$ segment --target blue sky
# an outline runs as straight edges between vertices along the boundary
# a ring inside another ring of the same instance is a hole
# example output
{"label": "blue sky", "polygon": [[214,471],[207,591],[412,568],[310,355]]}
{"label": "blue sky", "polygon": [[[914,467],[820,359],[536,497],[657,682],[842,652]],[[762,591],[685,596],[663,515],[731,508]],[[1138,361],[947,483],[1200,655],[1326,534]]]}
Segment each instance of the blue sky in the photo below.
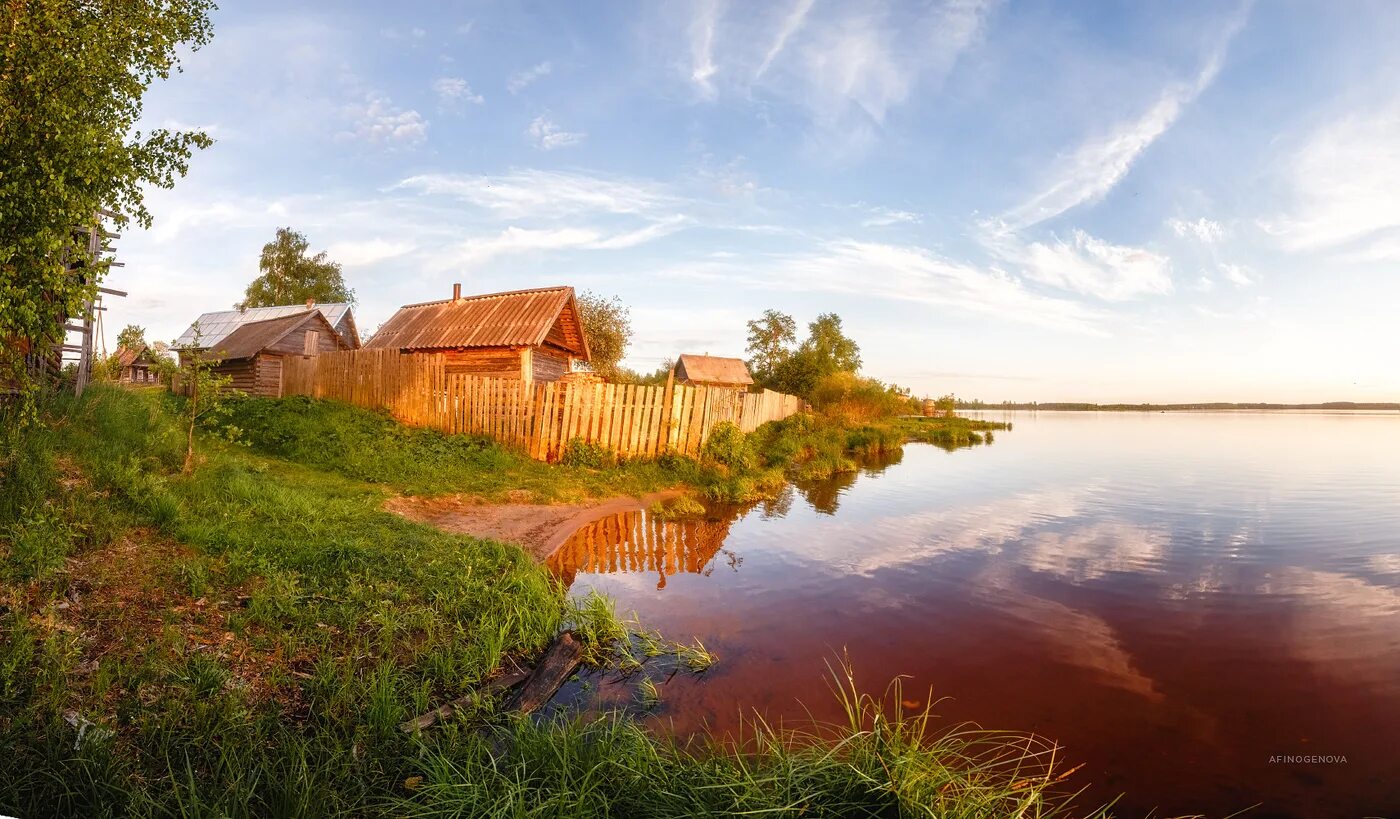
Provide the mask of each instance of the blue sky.
{"label": "blue sky", "polygon": [[1397,312],[1400,280],[1400,6],[1388,2],[1126,3],[979,2],[861,3],[804,0],[603,4],[276,3],[241,0],[216,12],[214,42],[185,58],[185,72],[149,92],[145,124],[205,127],[217,140],[174,191],[152,191],[153,229],[127,231],[110,284],[132,295],[108,301],[108,344],[127,321],[147,326],[149,339],[172,339],[201,311],[228,308],[257,273],[258,251],[279,226],[292,226],[343,264],[363,330],[372,330],[402,304],[447,297],[455,280],[474,293],[563,283],[623,298],[637,330],[628,363],[645,371],[681,351],[742,355],[746,321],[772,306],[805,321],[834,310],[861,345],[867,373],[923,392],[998,400],[1398,400]]}

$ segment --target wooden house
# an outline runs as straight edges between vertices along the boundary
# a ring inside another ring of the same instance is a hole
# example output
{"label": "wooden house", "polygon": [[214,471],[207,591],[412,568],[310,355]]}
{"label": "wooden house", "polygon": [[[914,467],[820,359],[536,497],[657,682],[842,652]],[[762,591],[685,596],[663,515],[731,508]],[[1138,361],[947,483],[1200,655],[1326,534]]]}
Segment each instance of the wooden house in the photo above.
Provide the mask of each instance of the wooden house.
{"label": "wooden house", "polygon": [[575,362],[588,362],[590,356],[572,287],[563,286],[462,297],[460,284],[454,284],[452,299],[402,306],[365,345],[365,349],[396,349],[405,354],[443,353],[447,373],[518,378],[529,381],[555,381],[573,370]]}
{"label": "wooden house", "polygon": [[347,349],[357,349],[362,345],[351,307],[345,303],[319,304],[309,299],[305,304],[238,309],[203,313],[182,333],[173,346],[178,349],[211,349],[242,325],[299,314],[314,309],[320,311],[344,342]]}
{"label": "wooden house", "polygon": [[180,350],[182,360],[191,355],[199,355],[216,362],[213,371],[231,379],[230,387],[250,394],[271,397],[280,396],[282,391],[282,364],[284,358],[294,356],[313,356],[323,353],[350,349],[344,338],[321,311],[315,308],[290,315],[243,323],[210,347],[200,350]]}
{"label": "wooden house", "polygon": [[674,375],[676,383],[694,386],[713,386],[746,391],[754,382],[744,361],[738,358],[721,357],[706,355],[683,354],[678,357],[674,370]]}
{"label": "wooden house", "polygon": [[119,346],[115,355],[118,363],[118,379],[119,383],[140,384],[153,384],[159,381],[157,368],[158,360],[147,345],[141,344],[133,347]]}

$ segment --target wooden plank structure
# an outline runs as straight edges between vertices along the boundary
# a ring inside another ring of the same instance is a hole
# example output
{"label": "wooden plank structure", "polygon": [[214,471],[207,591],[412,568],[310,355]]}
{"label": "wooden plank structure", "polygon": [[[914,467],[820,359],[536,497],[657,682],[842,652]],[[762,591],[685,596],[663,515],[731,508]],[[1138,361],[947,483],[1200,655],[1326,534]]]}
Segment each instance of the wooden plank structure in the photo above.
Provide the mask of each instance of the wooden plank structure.
{"label": "wooden plank structure", "polygon": [[799,398],[771,391],[743,393],[727,388],[693,387],[670,383],[664,386],[542,381],[477,376],[451,372],[446,356],[439,354],[403,354],[394,349],[362,349],[327,353],[308,358],[289,356],[282,361],[282,395],[302,395],[339,400],[366,408],[383,409],[405,424],[434,428],[449,433],[484,434],[518,447],[537,460],[558,461],[567,442],[576,439],[602,446],[625,458],[648,458],[671,452],[696,457],[714,425],[727,420],[749,433],[765,422],[783,419],[803,409]]}

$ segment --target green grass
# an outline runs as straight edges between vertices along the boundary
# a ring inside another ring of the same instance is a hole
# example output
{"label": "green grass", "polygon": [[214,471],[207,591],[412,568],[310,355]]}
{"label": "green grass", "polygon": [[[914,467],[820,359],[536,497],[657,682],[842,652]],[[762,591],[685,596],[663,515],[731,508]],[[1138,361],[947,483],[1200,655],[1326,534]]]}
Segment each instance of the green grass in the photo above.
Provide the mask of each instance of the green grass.
{"label": "green grass", "polygon": [[[200,465],[192,476],[179,475],[183,445],[167,396],[97,387],[48,408],[49,424],[20,431],[5,423],[0,452],[0,745],[7,753],[0,782],[0,812],[25,816],[683,816],[743,812],[825,815],[1048,816],[1044,781],[1024,778],[1006,759],[1034,763],[1010,739],[933,734],[922,718],[889,720],[856,694],[853,724],[793,734],[758,725],[743,755],[724,748],[679,748],[616,716],[592,723],[501,720],[484,700],[450,723],[413,737],[397,731],[397,723],[469,691],[504,663],[534,655],[563,627],[576,629],[594,662],[653,648],[698,672],[715,660],[701,644],[680,647],[618,622],[608,602],[594,597],[573,605],[546,572],[513,546],[444,533],[385,513],[380,507],[388,492],[452,489],[497,497],[523,485],[547,498],[677,481],[698,466],[666,463],[598,470],[546,467],[481,441],[404,430],[371,413],[331,404],[246,404],[231,416],[250,447],[205,434]],[[713,480],[752,480],[718,465]]]}

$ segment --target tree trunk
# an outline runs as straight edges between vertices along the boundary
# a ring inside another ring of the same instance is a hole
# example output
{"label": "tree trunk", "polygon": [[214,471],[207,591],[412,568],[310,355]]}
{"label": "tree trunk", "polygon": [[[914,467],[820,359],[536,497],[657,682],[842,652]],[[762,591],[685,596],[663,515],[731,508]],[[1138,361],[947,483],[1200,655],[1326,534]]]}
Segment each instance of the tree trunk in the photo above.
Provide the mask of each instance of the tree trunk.
{"label": "tree trunk", "polygon": [[191,378],[191,392],[190,411],[187,432],[187,451],[181,473],[187,475],[192,473],[194,460],[194,433],[198,395],[197,390],[197,378]]}

